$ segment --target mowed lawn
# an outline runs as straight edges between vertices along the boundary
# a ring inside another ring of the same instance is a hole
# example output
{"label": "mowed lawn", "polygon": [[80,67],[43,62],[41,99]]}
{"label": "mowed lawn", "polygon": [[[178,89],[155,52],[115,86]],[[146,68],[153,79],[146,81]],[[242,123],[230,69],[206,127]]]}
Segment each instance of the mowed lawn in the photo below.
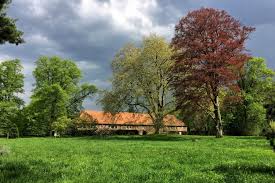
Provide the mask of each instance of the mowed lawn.
{"label": "mowed lawn", "polygon": [[115,136],[102,138],[96,137],[62,138],[40,138],[0,139],[0,146],[9,147],[11,154],[0,157],[0,182],[16,182],[20,183],[37,182],[75,182],[79,183],[86,182],[132,182],[212,182],[259,182],[264,183],[271,182],[275,182],[275,155],[268,143],[268,141],[261,137],[226,137],[222,139],[217,139],[213,137],[189,136]]}

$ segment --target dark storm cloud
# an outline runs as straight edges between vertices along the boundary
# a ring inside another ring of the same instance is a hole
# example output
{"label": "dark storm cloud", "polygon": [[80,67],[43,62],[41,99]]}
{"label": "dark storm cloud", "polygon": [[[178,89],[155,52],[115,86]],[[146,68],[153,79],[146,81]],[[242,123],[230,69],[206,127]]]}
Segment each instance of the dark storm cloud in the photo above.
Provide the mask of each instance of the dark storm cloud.
{"label": "dark storm cloud", "polygon": [[274,34],[275,30],[275,1],[269,0],[260,0],[262,1],[254,0],[196,0],[172,1],[167,1],[163,0],[158,2],[160,2],[164,16],[156,17],[156,21],[160,22],[162,24],[166,24],[170,22],[176,23],[181,17],[185,15],[190,11],[203,7],[208,7],[226,10],[230,14],[237,19],[241,21],[242,24],[255,27],[256,31],[251,35],[247,45],[251,55],[259,57],[264,57],[267,61],[269,66],[275,68],[275,48],[274,44],[275,38]]}
{"label": "dark storm cloud", "polygon": [[[189,11],[203,7],[212,7],[226,10],[227,11],[246,25],[250,25],[256,27],[257,31],[252,35],[248,45],[252,55],[259,56],[267,58],[269,66],[275,67],[275,61],[271,60],[275,57],[274,49],[275,13],[275,1],[269,0],[264,0],[260,1],[256,0],[223,0],[184,0],[170,1],[162,0],[158,1],[140,0],[130,0],[128,4],[125,0],[96,1],[82,0],[82,7],[79,0],[68,1],[56,0],[14,0],[10,6],[8,14],[13,17],[19,19],[17,23],[18,27],[25,32],[26,43],[20,46],[6,45],[0,47],[0,58],[17,58],[21,59],[25,68],[26,80],[25,88],[26,93],[23,97],[27,102],[30,95],[33,81],[31,74],[34,67],[34,62],[39,56],[44,55],[50,56],[55,55],[74,60],[83,71],[83,81],[93,83],[102,88],[106,88],[110,86],[108,80],[111,76],[110,63],[116,51],[128,42],[139,42],[143,35],[154,32],[165,36],[169,39],[173,36],[173,28],[180,18],[185,15]],[[96,108],[95,103],[86,101],[86,107],[92,108]]]}

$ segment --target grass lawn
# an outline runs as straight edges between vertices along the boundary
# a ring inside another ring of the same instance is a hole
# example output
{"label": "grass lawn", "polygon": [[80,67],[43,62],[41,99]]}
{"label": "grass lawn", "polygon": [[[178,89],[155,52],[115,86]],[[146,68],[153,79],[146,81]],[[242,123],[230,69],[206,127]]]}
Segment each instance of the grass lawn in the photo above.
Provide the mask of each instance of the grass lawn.
{"label": "grass lawn", "polygon": [[135,136],[116,136],[107,138],[92,137],[70,138],[40,138],[0,139],[0,146],[4,146],[9,147],[11,154],[0,157],[0,182],[16,182],[20,183],[37,182],[75,182],[79,183],[86,182],[132,182],[204,182],[228,182],[232,183],[239,182],[258,182],[262,183],[275,182],[275,154],[265,139],[260,137],[226,137],[222,139],[217,139],[213,137],[189,136],[145,136],[141,137]]}

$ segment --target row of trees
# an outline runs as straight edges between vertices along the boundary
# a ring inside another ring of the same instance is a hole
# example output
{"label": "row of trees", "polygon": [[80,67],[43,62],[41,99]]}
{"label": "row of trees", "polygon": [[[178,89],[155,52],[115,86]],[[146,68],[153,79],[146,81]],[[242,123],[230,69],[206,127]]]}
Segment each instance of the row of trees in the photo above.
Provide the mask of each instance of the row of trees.
{"label": "row of trees", "polygon": [[[94,95],[97,90],[95,86],[87,83],[80,84],[81,72],[73,60],[64,60],[58,57],[40,57],[36,62],[36,67],[33,73],[35,80],[35,87],[32,94],[30,103],[26,107],[23,100],[18,96],[24,92],[23,88],[24,84],[24,76],[22,72],[23,68],[19,60],[4,61],[0,63],[0,135],[14,136],[19,134],[26,135],[34,135],[38,136],[45,135],[49,135],[52,130],[60,132],[66,130],[71,123],[73,119],[77,119],[82,108],[82,104],[85,99]],[[0,44],[9,43],[18,45],[25,42],[23,38],[23,32],[17,29],[16,24],[16,20],[7,16],[6,11],[12,0],[0,0]]]}
{"label": "row of trees", "polygon": [[[163,127],[163,118],[168,114],[174,114],[183,119],[189,130],[204,131],[210,133],[216,132],[216,137],[223,137],[223,127],[228,134],[243,135],[258,135],[263,129],[268,130],[268,122],[274,118],[275,89],[274,78],[274,71],[267,68],[264,58],[250,58],[245,49],[245,42],[254,28],[244,26],[224,11],[207,8],[203,8],[189,13],[179,21],[175,29],[175,34],[170,44],[164,38],[154,35],[145,37],[140,47],[129,43],[117,53],[112,63],[113,76],[112,83],[112,90],[104,92],[101,101],[104,110],[113,114],[121,111],[140,112],[147,112],[153,120],[156,133]],[[35,79],[35,87],[32,94],[30,103],[26,107],[19,95],[23,93],[24,77],[22,73],[22,67],[19,60],[4,61],[0,63],[0,133],[8,136],[12,134],[35,135],[48,135],[52,130],[63,131],[78,116],[85,98],[93,96],[97,90],[95,86],[90,84],[80,84],[81,71],[72,60],[64,60],[58,57],[40,57],[37,61],[33,75]],[[16,28],[14,20],[6,16],[6,10],[9,0],[2,0],[0,4],[0,45],[8,42],[17,45],[24,42],[22,37],[23,33]]]}
{"label": "row of trees", "polygon": [[172,113],[176,114],[182,118],[191,130],[200,128],[205,131],[211,132],[215,131],[217,137],[223,137],[223,126],[228,133],[242,135],[252,135],[259,134],[267,125],[267,106],[273,109],[271,97],[274,97],[274,71],[267,68],[263,58],[251,58],[245,48],[245,42],[254,28],[245,26],[224,11],[208,8],[202,8],[189,13],[179,21],[175,29],[175,34],[171,43],[166,42],[164,38],[154,35],[145,38],[139,48],[129,43],[119,51],[112,63],[113,75],[111,91],[106,91],[102,99],[103,107],[105,111],[116,113],[120,111],[148,112],[151,117],[157,134],[163,125],[163,119],[165,115]]}
{"label": "row of trees", "polygon": [[53,130],[58,131],[62,131],[68,127],[72,119],[78,117],[80,110],[83,109],[82,104],[85,98],[93,96],[97,90],[95,86],[88,83],[80,84],[81,72],[74,62],[70,60],[64,60],[58,57],[40,57],[36,63],[36,67],[33,73],[35,80],[35,87],[32,94],[30,104],[26,106],[22,105],[25,103],[18,97],[18,93],[23,93],[24,79],[23,81],[22,67],[19,60],[14,60],[2,62],[0,65],[0,81],[1,91],[0,96],[1,100],[0,105],[0,109],[1,113],[0,118],[1,122],[0,127],[2,134],[13,135],[21,133],[23,135],[37,135],[35,136],[48,135]]}

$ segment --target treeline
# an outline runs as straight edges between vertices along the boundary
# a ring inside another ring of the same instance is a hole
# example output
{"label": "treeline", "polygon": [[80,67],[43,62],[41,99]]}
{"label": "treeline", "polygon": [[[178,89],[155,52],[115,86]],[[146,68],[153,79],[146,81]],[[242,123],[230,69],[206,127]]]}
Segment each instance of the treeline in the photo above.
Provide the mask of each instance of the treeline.
{"label": "treeline", "polygon": [[[175,27],[175,33],[171,42],[167,42],[164,38],[153,34],[144,38],[141,45],[127,44],[116,54],[112,64],[113,77],[111,90],[104,91],[100,100],[104,111],[114,113],[123,111],[136,112],[147,112],[152,119],[157,134],[163,126],[163,118],[168,114],[174,114],[184,121],[188,127],[189,133],[214,134],[218,137],[222,137],[224,133],[232,135],[259,135],[271,132],[270,124],[274,119],[275,90],[274,71],[268,68],[263,58],[253,58],[246,52],[245,43],[254,28],[243,25],[224,11],[208,8],[202,8],[191,12],[181,19]],[[24,79],[22,72],[22,66],[19,60],[4,61],[0,63],[0,135],[11,136],[48,136],[53,131],[72,135],[76,129],[74,124],[78,119],[80,112],[83,108],[82,104],[85,99],[94,95],[97,91],[96,86],[88,83],[80,84],[81,72],[74,61],[55,57],[40,57],[36,62],[36,66],[33,72],[35,80],[34,88],[32,92],[31,101],[28,105],[24,105],[24,101],[19,97],[23,93]],[[0,44],[7,42],[14,44],[19,44],[25,42],[22,38],[23,33],[15,28],[15,20],[8,18],[5,13],[5,9],[10,1],[3,1],[0,7],[1,13],[0,21],[3,26],[0,31]]]}
{"label": "treeline", "polygon": [[253,58],[246,52],[245,43],[254,28],[243,25],[228,14],[227,12],[210,8],[203,8],[190,12],[175,25],[175,34],[170,44],[163,38],[156,35],[145,37],[139,48],[133,44],[127,44],[117,53],[112,63],[113,77],[111,90],[104,93],[102,100],[103,109],[114,114],[120,111],[147,112],[153,120],[156,133],[163,127],[163,117],[168,114],[175,114],[186,123],[190,134],[214,134],[218,137],[222,137],[224,133],[234,135],[259,135],[270,131],[269,124],[274,117],[274,97],[275,91],[274,70],[267,68],[264,58]]}

